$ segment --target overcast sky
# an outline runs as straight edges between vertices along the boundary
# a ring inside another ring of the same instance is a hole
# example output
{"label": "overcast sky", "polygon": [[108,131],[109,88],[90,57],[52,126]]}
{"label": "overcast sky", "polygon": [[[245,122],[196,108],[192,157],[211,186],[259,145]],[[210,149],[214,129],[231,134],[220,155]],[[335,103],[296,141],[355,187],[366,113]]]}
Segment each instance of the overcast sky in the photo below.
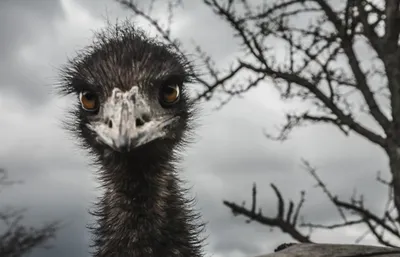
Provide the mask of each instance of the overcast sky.
{"label": "overcast sky", "polygon": [[[58,234],[51,250],[35,250],[29,257],[63,256],[88,257],[89,234],[85,226],[92,218],[87,212],[98,192],[93,169],[87,165],[87,158],[74,143],[70,135],[61,129],[60,120],[71,102],[69,98],[60,99],[50,93],[51,85],[57,82],[57,69],[76,51],[90,42],[93,31],[105,26],[105,16],[113,21],[131,16],[130,12],[123,10],[112,0],[91,1],[65,0],[44,0],[30,1],[0,0],[0,167],[6,168],[13,179],[23,179],[25,183],[2,192],[0,205],[10,204],[28,208],[24,222],[35,226],[54,219],[62,220],[66,225]],[[386,159],[380,149],[357,137],[346,138],[334,128],[322,126],[304,128],[293,133],[291,139],[283,144],[270,141],[263,136],[262,129],[272,129],[282,121],[282,111],[285,106],[270,85],[265,84],[248,93],[245,98],[234,100],[219,112],[212,112],[206,103],[203,107],[197,141],[185,153],[183,177],[187,180],[198,200],[198,206],[207,224],[208,241],[207,252],[209,256],[220,257],[224,256],[235,257],[254,256],[272,251],[278,245],[292,240],[277,230],[272,231],[256,224],[246,224],[244,218],[232,216],[228,209],[221,204],[223,199],[249,202],[252,183],[256,180],[259,186],[259,199],[265,214],[275,214],[276,200],[269,185],[272,181],[278,186],[286,198],[298,199],[300,190],[308,190],[308,200],[302,213],[306,218],[329,223],[337,219],[337,215],[300,165],[301,158],[306,158],[319,168],[319,173],[333,191],[343,197],[349,197],[355,188],[366,195],[366,203],[375,209],[382,205],[386,191],[374,181],[378,169],[388,176]],[[221,63],[232,58],[238,49],[231,37],[231,31],[222,23],[199,1],[191,1],[177,18],[173,34],[189,43],[192,39],[215,57]],[[365,230],[353,228],[332,232],[315,232],[312,239],[319,242],[352,242]],[[362,243],[376,243],[370,237]]]}

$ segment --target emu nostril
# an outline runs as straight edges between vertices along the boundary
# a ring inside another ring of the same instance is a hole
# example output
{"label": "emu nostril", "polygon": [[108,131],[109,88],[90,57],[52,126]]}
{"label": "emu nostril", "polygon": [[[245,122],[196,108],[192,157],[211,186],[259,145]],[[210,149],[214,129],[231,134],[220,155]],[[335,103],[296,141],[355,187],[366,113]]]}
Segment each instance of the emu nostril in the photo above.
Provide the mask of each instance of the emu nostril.
{"label": "emu nostril", "polygon": [[144,125],[145,121],[143,119],[139,118],[137,118],[135,122],[136,122],[136,127],[139,127]]}
{"label": "emu nostril", "polygon": [[111,120],[109,120],[108,123],[108,127],[111,128],[113,127],[113,124]]}
{"label": "emu nostril", "polygon": [[150,115],[145,113],[146,114],[143,114],[142,118],[144,122],[149,122],[151,118],[150,119]]}

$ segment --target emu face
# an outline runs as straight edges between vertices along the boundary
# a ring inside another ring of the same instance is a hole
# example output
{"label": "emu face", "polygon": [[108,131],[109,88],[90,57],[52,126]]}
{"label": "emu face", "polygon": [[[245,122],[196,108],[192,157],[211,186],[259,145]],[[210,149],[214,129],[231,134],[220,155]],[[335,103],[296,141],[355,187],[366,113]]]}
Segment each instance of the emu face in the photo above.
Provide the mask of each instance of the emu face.
{"label": "emu face", "polygon": [[65,74],[67,85],[63,90],[69,93],[75,93],[77,97],[77,109],[75,113],[77,120],[78,130],[88,144],[100,150],[106,149],[118,152],[130,152],[137,148],[151,143],[162,144],[179,142],[187,126],[187,121],[190,116],[190,108],[183,84],[191,79],[181,58],[165,46],[148,39],[132,28],[118,28],[107,34],[98,35],[98,41],[74,60],[72,60]]}

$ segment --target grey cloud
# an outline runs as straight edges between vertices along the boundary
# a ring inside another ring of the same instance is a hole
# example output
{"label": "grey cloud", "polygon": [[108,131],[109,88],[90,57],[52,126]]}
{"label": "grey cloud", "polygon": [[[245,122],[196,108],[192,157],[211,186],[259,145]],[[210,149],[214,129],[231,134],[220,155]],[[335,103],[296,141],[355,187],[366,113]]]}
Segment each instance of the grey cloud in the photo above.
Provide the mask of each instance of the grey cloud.
{"label": "grey cloud", "polygon": [[93,1],[87,0],[83,0],[76,3],[91,13],[92,15],[101,19],[108,19],[112,22],[114,22],[117,18],[129,16],[131,13],[127,10],[122,9],[120,4],[116,1],[110,0],[105,0]]}
{"label": "grey cloud", "polygon": [[9,58],[22,46],[37,38],[42,33],[39,32],[48,29],[54,20],[62,18],[63,11],[59,1],[29,1],[31,2],[23,1],[6,1],[0,1],[0,30],[3,34],[0,38],[0,44],[2,48],[0,55],[0,59],[4,60]]}
{"label": "grey cloud", "polygon": [[[27,47],[39,40],[45,35],[51,36],[53,32],[53,22],[63,18],[63,11],[59,0],[52,1],[0,1],[0,29],[1,33],[0,40],[0,45],[2,49],[0,53],[0,76],[2,80],[0,89],[0,93],[5,91],[22,96],[27,101],[39,101],[45,99],[44,88],[45,81],[38,78],[38,73],[41,73],[40,67],[28,66],[21,57],[21,52],[22,48]],[[46,51],[43,48],[43,57]],[[38,64],[43,60],[37,60]]]}

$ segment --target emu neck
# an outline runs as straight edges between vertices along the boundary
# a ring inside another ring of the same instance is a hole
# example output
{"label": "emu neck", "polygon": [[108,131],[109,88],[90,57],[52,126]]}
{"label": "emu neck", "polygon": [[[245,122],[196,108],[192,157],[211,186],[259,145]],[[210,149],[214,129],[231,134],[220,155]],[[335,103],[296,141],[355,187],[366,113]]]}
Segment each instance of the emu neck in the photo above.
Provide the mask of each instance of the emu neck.
{"label": "emu neck", "polygon": [[103,161],[103,168],[101,172],[101,180],[105,189],[105,193],[98,206],[97,215],[99,219],[99,227],[95,229],[95,257],[176,257],[198,257],[202,256],[200,248],[199,231],[201,226],[195,225],[196,217],[189,208],[189,201],[185,200],[173,167],[167,162],[162,162],[160,157],[158,160],[138,156],[129,158],[118,156],[113,157]]}

